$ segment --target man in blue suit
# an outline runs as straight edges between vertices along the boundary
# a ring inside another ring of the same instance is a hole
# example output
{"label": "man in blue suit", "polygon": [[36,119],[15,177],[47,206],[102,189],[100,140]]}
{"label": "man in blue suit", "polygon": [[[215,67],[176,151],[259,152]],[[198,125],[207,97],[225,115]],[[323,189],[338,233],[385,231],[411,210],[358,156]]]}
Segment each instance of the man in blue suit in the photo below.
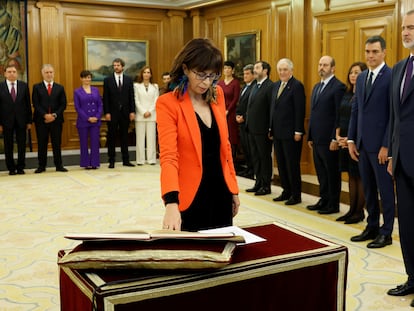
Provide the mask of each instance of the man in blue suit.
{"label": "man in blue suit", "polygon": [[266,195],[271,193],[271,182],[273,170],[271,153],[272,151],[272,143],[268,136],[270,106],[273,82],[269,78],[271,67],[266,61],[257,61],[254,65],[254,75],[256,83],[251,86],[251,90],[248,101],[246,115],[245,127],[248,134],[249,146],[251,154],[254,171],[256,179],[255,184],[252,188],[246,189],[247,192],[253,192],[258,196]]}
{"label": "man in blue suit", "polygon": [[330,56],[325,55],[320,58],[318,66],[318,71],[321,81],[314,86],[311,97],[311,109],[308,136],[308,145],[313,151],[313,158],[320,188],[320,200],[315,204],[306,206],[310,210],[316,210],[321,214],[330,214],[339,212],[339,205],[341,186],[341,178],[339,168],[338,152],[339,148],[336,138],[336,121],[341,101],[346,89],[345,85],[335,77],[335,60]]}
{"label": "man in blue suit", "polygon": [[[368,68],[358,76],[356,84],[355,101],[352,107],[348,135],[348,146],[350,155],[355,161],[359,161],[359,167],[366,200],[366,207],[368,212],[367,225],[364,231],[350,240],[356,242],[372,240],[366,247],[371,248],[381,248],[392,243],[391,233],[393,229],[395,210],[395,204],[392,177],[387,173],[388,149],[388,136],[390,111],[389,92],[391,80],[391,69],[384,63],[386,45],[385,40],[379,36],[374,36],[367,39],[365,43],[365,52]],[[381,197],[383,217],[383,225],[380,227],[380,207],[378,197],[378,191]]]}
{"label": "man in blue suit", "polygon": [[277,62],[277,69],[280,80],[274,83],[272,93],[272,97],[270,115],[270,123],[269,134],[273,139],[280,180],[283,191],[279,196],[273,199],[273,201],[285,201],[285,205],[294,205],[301,202],[301,176],[300,165],[304,128],[305,106],[306,100],[304,87],[302,83],[293,76],[293,62],[289,59],[283,58]]}
{"label": "man in blue suit", "polygon": [[[398,206],[398,216],[401,248],[405,267],[408,278],[407,282],[392,289],[387,292],[391,296],[403,296],[414,293],[414,183],[414,151],[412,135],[414,128],[414,83],[412,78],[414,55],[414,9],[404,15],[402,25],[402,39],[404,47],[410,49],[410,57],[403,60],[398,63],[393,67],[391,79],[392,83],[391,94],[391,98],[389,152],[388,172],[394,176],[396,184],[396,191]],[[414,300],[412,300],[411,307],[414,307]]]}

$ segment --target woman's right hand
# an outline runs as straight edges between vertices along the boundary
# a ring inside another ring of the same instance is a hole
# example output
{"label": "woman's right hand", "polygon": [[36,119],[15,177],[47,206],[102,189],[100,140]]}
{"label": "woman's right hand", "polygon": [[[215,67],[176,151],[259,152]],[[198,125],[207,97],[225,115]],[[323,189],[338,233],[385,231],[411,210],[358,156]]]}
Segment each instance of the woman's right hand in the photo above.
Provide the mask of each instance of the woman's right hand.
{"label": "woman's right hand", "polygon": [[162,229],[172,230],[181,231],[181,214],[179,210],[178,205],[177,203],[170,203],[165,206],[165,211],[163,223]]}

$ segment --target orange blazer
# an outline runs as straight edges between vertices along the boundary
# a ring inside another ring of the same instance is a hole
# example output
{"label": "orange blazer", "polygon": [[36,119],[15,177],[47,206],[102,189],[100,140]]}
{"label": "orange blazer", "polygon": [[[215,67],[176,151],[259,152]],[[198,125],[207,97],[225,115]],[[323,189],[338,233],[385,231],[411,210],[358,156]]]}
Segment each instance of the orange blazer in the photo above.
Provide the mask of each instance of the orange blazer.
{"label": "orange blazer", "polygon": [[[173,191],[179,191],[179,208],[182,212],[187,209],[193,201],[200,184],[202,176],[202,147],[201,136],[197,119],[188,92],[178,99],[172,91],[159,97],[156,104],[157,126],[160,151],[161,178],[161,191],[162,197],[167,193]],[[238,194],[238,188],[234,166],[231,151],[231,147],[228,138],[228,132],[223,91],[220,87],[217,87],[217,103],[212,103],[211,108],[217,123],[220,137],[220,156],[224,178],[230,192],[234,194]]]}

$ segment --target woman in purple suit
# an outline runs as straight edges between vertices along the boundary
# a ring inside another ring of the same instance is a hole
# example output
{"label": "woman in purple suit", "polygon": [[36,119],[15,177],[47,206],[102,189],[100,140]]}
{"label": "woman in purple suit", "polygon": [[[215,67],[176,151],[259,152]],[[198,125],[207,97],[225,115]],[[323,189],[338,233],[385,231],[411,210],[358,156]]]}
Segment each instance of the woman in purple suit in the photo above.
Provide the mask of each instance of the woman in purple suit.
{"label": "woman in purple suit", "polygon": [[85,70],[80,73],[81,87],[80,87],[74,91],[74,103],[78,116],[76,125],[78,130],[80,142],[80,166],[89,169],[97,169],[100,165],[100,156],[99,152],[100,142],[100,129],[102,112],[103,108],[102,101],[99,91],[96,87],[91,86],[92,72]]}

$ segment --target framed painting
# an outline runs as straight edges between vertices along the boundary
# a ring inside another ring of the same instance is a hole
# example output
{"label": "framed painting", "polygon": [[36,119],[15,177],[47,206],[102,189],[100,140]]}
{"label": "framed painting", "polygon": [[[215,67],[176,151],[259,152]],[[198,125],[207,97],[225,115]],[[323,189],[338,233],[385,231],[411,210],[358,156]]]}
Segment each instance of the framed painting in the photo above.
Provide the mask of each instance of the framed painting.
{"label": "framed painting", "polygon": [[255,30],[257,31],[246,32],[234,34],[226,35],[224,43],[225,60],[234,62],[235,66],[235,76],[241,81],[243,81],[243,67],[248,64],[253,64],[260,59],[260,30]]}
{"label": "framed painting", "polygon": [[134,79],[141,69],[143,67],[149,63],[148,56],[149,45],[148,41],[142,40],[130,40],[120,39],[84,37],[85,68],[92,72],[93,76],[92,80],[92,84],[98,85],[102,84],[105,77],[113,73],[113,68],[112,63],[115,58],[122,58],[125,62],[124,73]]}

